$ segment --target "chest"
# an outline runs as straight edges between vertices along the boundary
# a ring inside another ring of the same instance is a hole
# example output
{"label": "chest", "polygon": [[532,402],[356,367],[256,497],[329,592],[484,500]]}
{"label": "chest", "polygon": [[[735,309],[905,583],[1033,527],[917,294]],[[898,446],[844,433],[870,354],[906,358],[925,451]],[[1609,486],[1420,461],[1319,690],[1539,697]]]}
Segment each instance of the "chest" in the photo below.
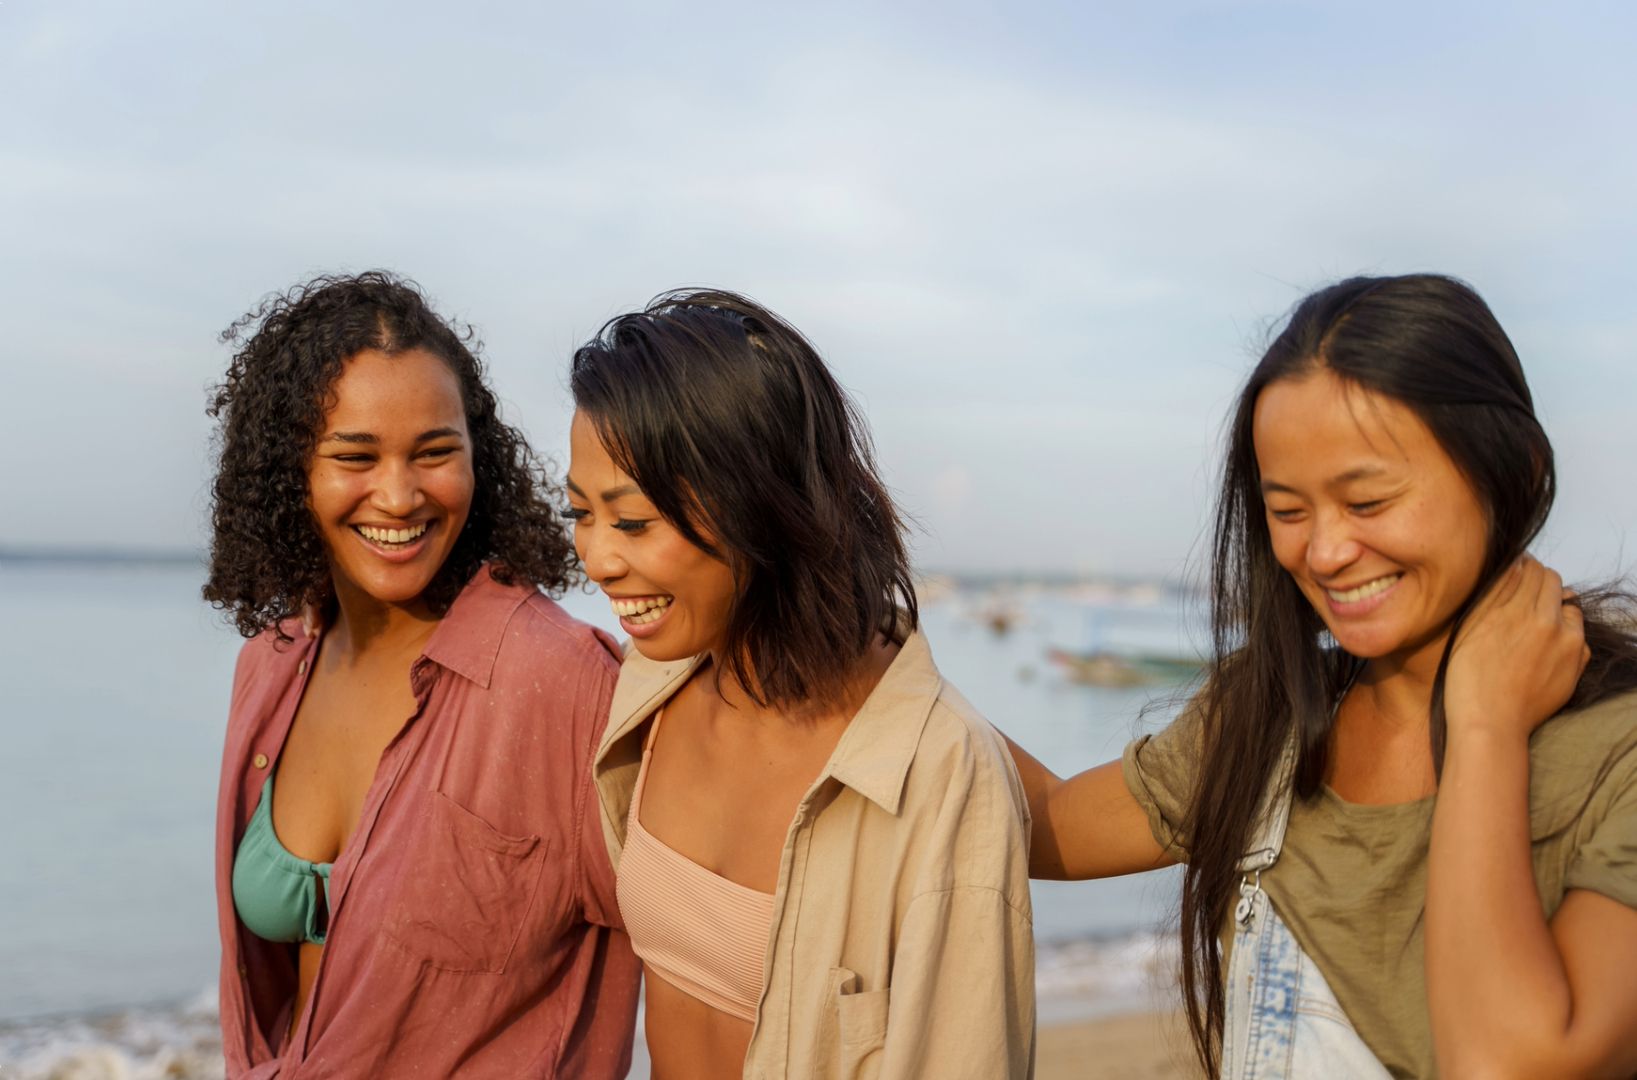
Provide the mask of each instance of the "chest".
{"label": "chest", "polygon": [[334,861],[354,833],[383,753],[416,709],[407,663],[393,668],[383,665],[352,671],[316,671],[306,685],[278,760],[273,811],[275,831],[288,851],[314,861]]}
{"label": "chest", "polygon": [[1325,781],[1332,791],[1349,803],[1372,806],[1410,803],[1434,793],[1437,783],[1429,737],[1424,725],[1389,726],[1378,722],[1363,708],[1353,707],[1351,698],[1338,712],[1331,734]]}
{"label": "chest", "polygon": [[797,807],[827,762],[839,733],[817,733],[793,728],[772,738],[735,739],[730,732],[690,714],[673,715],[668,712],[649,755],[640,809],[641,825],[664,844],[715,874],[761,892],[775,892],[780,859]]}

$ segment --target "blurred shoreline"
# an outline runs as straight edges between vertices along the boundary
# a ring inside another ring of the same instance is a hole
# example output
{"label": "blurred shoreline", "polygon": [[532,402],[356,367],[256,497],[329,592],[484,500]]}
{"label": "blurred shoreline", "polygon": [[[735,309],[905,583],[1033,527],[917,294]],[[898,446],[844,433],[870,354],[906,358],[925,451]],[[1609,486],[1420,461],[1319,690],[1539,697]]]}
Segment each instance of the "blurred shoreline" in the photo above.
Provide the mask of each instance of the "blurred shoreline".
{"label": "blurred shoreline", "polygon": [[[93,1013],[0,1022],[0,1067],[6,1080],[220,1080],[224,1074],[214,988],[183,1002]],[[1053,989],[1052,961],[1042,967],[1036,1080],[1069,1080],[1093,1073],[1142,1080],[1186,1080],[1193,1079],[1185,1024],[1179,1020],[1174,1001],[1152,993],[1087,996],[1085,986],[1101,982],[1109,990],[1130,984],[1132,942],[1113,943],[1102,964],[1093,964],[1075,987]],[[630,1080],[646,1080],[649,1067],[639,1033]],[[1091,943],[1077,943],[1062,962],[1084,962]]]}
{"label": "blurred shoreline", "polygon": [[[0,629],[9,714],[52,721],[11,725],[0,767],[0,817],[33,822],[0,869],[0,906],[9,924],[30,929],[0,941],[0,1080],[184,1080],[222,1075],[214,989],[216,942],[210,856],[221,722],[240,639],[198,596],[204,557],[192,550],[41,549],[0,544],[0,599],[11,617]],[[941,669],[981,712],[1061,772],[1115,758],[1133,735],[1165,718],[1149,709],[1165,686],[1106,679],[1107,656],[1127,664],[1187,652],[1192,597],[1162,581],[1078,575],[999,573],[921,576],[922,616]],[[1044,1077],[1067,1075],[1045,1069],[1047,1048],[1097,1046],[1090,1069],[1136,1076],[1173,1074],[1123,1069],[1123,1040],[1152,1050],[1155,1038],[1126,1036],[1174,1008],[1175,939],[1157,930],[1175,909],[1176,875],[1164,872],[1097,883],[1036,882],[1032,889],[1037,945],[1037,995]],[[575,589],[561,601],[571,615],[605,627],[612,620],[603,598]],[[103,886],[110,875],[130,883],[115,903]],[[63,866],[63,850],[95,852],[95,858]],[[74,778],[94,779],[94,798]]]}

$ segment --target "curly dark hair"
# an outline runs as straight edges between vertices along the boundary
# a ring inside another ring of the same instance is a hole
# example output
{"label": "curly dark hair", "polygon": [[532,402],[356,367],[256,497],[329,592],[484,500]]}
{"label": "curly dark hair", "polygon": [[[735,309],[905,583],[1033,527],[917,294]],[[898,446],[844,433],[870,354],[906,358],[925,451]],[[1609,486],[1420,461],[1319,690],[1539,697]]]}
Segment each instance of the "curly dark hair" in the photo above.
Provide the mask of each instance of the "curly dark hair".
{"label": "curly dark hair", "polygon": [[477,353],[482,349],[471,327],[439,318],[415,283],[381,270],[349,276],[323,275],[270,296],[223,331],[219,339],[237,347],[224,381],[213,389],[207,411],[216,421],[217,468],[212,487],[212,538],[209,577],[202,591],[204,598],[230,614],[240,634],[250,638],[270,628],[287,639],[279,623],[299,612],[304,604],[326,605],[332,593],[327,552],[308,507],[307,468],[346,358],[375,349],[390,355],[421,348],[445,361],[459,380],[471,442],[475,488],[469,516],[452,550],[423,597],[440,616],[485,562],[502,584],[528,583],[557,595],[579,579],[571,545],[558,516],[560,494],[520,431],[502,422]]}

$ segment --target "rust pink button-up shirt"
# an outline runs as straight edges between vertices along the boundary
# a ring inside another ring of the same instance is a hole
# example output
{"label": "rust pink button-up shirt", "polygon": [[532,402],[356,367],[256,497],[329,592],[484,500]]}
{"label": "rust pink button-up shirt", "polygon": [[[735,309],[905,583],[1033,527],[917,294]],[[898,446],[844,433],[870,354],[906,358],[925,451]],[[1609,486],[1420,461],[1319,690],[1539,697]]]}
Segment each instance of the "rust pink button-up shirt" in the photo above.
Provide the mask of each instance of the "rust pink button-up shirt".
{"label": "rust pink button-up shirt", "polygon": [[270,631],[244,645],[236,670],[217,814],[216,881],[222,949],[221,1020],[228,1075],[237,1078],[557,1077],[592,1080],[623,1077],[629,1068],[639,969],[619,920],[614,882],[591,786],[590,763],[609,713],[619,654],[606,635],[578,622],[532,588],[500,586],[484,570],[463,590],[411,669],[418,709],[382,755],[355,833],[332,868],[330,929],[309,1005],[286,1040],[296,982],[295,947],[258,939],[237,920],[230,887],[233,856],[286,739],[318,645],[301,637],[280,647]]}

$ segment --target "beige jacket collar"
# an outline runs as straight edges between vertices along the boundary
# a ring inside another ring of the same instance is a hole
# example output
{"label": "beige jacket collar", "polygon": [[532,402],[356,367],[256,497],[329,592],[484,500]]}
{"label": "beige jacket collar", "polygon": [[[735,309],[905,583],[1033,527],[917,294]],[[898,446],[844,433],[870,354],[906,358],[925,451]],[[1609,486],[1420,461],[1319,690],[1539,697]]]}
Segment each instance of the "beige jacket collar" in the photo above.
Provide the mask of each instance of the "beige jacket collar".
{"label": "beige jacket collar", "polygon": [[[943,686],[923,634],[915,630],[908,638],[841,738],[818,782],[830,776],[893,814],[898,814],[904,784],[927,718]],[[640,727],[672,696],[704,661],[703,655],[670,662],[651,661],[629,647],[611,705],[610,720],[596,757],[596,765],[601,765],[619,743],[636,736]]]}

